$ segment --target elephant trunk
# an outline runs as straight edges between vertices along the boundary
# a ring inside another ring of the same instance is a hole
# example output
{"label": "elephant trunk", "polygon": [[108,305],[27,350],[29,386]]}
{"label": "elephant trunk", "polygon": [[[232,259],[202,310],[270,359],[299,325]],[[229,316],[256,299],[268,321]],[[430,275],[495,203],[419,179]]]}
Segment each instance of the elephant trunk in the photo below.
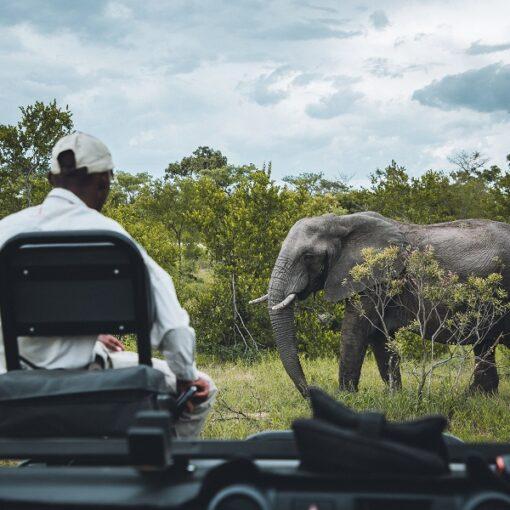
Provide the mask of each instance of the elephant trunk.
{"label": "elephant trunk", "polygon": [[298,356],[294,315],[294,304],[292,303],[285,307],[275,310],[271,308],[280,303],[286,298],[285,289],[288,278],[286,275],[286,270],[277,262],[272,274],[269,287],[269,297],[268,301],[270,318],[277,348],[283,365],[287,373],[297,388],[304,397],[308,397],[308,387],[304,373]]}

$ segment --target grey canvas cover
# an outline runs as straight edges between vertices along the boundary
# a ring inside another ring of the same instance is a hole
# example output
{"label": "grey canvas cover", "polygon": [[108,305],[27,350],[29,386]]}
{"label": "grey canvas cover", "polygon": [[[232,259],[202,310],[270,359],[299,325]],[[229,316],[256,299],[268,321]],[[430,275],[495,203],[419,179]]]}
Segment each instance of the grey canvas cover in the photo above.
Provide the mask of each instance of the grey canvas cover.
{"label": "grey canvas cover", "polygon": [[150,367],[141,365],[122,369],[89,371],[85,370],[16,370],[0,375],[0,437],[86,437],[123,436],[134,421],[136,413],[140,410],[156,408],[157,395],[167,392],[164,376],[160,371]]}

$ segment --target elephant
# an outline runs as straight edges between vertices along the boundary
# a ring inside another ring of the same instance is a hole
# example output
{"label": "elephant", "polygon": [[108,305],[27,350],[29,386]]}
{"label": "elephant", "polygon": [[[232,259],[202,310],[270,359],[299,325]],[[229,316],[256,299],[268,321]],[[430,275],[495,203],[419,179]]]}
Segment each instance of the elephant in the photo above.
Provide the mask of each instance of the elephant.
{"label": "elephant", "polygon": [[[502,273],[502,287],[510,291],[510,225],[497,221],[470,219],[427,225],[410,224],[390,219],[374,212],[362,212],[340,216],[331,214],[300,219],[293,225],[283,243],[270,278],[268,294],[251,302],[267,301],[275,341],[283,366],[298,390],[306,397],[308,393],[308,386],[298,355],[293,307],[296,299],[301,300],[320,290],[324,290],[326,300],[333,302],[345,301],[345,311],[342,323],[339,370],[339,386],[341,390],[357,391],[362,366],[367,348],[371,346],[382,379],[388,384],[391,379],[398,388],[401,384],[398,361],[392,356],[380,331],[359,315],[350,298],[356,291],[356,285],[350,278],[350,270],[362,261],[362,249],[368,247],[382,249],[388,246],[395,246],[422,249],[432,247],[436,259],[445,269],[458,274],[461,279],[473,274],[482,277],[494,272]],[[496,339],[507,346],[510,321],[506,315],[479,345],[474,343],[475,365],[472,389],[488,392],[497,391],[499,379],[495,365],[494,346]],[[390,307],[385,321],[390,324],[393,332],[408,322],[410,318],[398,307]]]}

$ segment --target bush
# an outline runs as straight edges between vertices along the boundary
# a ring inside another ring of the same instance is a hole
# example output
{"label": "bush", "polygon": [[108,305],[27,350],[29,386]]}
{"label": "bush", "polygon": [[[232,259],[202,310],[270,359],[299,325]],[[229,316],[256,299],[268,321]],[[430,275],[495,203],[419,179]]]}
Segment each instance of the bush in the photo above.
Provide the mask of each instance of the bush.
{"label": "bush", "polygon": [[274,346],[268,315],[267,306],[251,306],[247,304],[254,294],[242,285],[235,285],[235,299],[231,280],[217,276],[210,281],[198,283],[194,286],[188,286],[187,291],[188,297],[184,304],[190,315],[192,326],[196,329],[197,339],[197,350],[201,353],[218,356],[224,359],[232,359],[238,356],[256,356],[258,351],[262,351]]}
{"label": "bush", "polygon": [[299,351],[306,357],[310,359],[338,357],[340,342],[340,326],[343,315],[343,306],[327,303],[321,296],[315,299],[310,298],[304,302],[297,305],[295,314],[296,318],[297,338]]}

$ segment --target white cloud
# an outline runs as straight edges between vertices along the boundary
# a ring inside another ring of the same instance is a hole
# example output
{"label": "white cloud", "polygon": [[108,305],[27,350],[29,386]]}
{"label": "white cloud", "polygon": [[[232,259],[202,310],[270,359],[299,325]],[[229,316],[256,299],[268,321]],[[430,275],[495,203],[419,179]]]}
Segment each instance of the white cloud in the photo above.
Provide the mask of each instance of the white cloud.
{"label": "white cloud", "polygon": [[271,72],[262,74],[256,78],[240,84],[239,87],[251,100],[262,106],[268,106],[276,104],[288,97],[290,90],[290,79],[296,75],[289,66],[281,66]]}
{"label": "white cloud", "polygon": [[386,14],[383,10],[375,10],[370,16],[370,20],[374,28],[378,30],[382,30],[389,26],[390,24],[389,20]]}
{"label": "white cloud", "polygon": [[361,93],[355,91],[348,87],[344,87],[329,95],[322,97],[318,102],[309,104],[306,108],[306,112],[310,117],[318,119],[331,119],[352,111],[356,102],[360,100],[363,96]]}
{"label": "white cloud", "polygon": [[143,147],[152,142],[158,138],[157,134],[155,130],[150,129],[148,130],[144,130],[132,137],[130,139],[128,142],[129,146],[137,148],[139,147]]}
{"label": "white cloud", "polygon": [[402,78],[407,72],[426,71],[428,66],[417,64],[408,64],[404,65],[392,63],[389,59],[385,58],[378,57],[367,59],[365,67],[372,75],[379,77]]}
{"label": "white cloud", "polygon": [[[339,3],[335,0],[292,0],[231,2],[218,0],[160,2],[110,1],[94,11],[86,5],[73,2],[65,13],[59,13],[51,2],[37,9],[38,3],[5,1],[10,7],[0,26],[0,98],[1,124],[18,120],[15,106],[55,98],[73,110],[77,127],[102,137],[111,147],[118,167],[135,171],[147,170],[160,175],[169,162],[187,155],[199,145],[212,145],[236,163],[272,161],[275,178],[297,171],[320,170],[333,177],[338,171],[353,176],[353,182],[365,182],[367,174],[394,158],[417,174],[432,166],[444,166],[451,148],[477,149],[501,163],[508,151],[508,114],[491,107],[464,108],[447,110],[426,105],[436,101],[467,105],[469,101],[455,87],[448,98],[431,84],[444,84],[447,76],[464,76],[468,71],[495,66],[505,70],[510,63],[510,52],[506,51],[509,5],[505,0],[495,0],[491,10],[477,0],[420,1],[386,0],[377,3],[378,11],[360,9],[355,0]],[[412,100],[414,92],[427,90],[428,100],[422,91],[422,104]]]}
{"label": "white cloud", "polygon": [[114,19],[125,20],[133,18],[133,13],[132,9],[125,5],[120,2],[114,1],[109,1],[106,6],[104,10],[104,14],[108,17]]}

